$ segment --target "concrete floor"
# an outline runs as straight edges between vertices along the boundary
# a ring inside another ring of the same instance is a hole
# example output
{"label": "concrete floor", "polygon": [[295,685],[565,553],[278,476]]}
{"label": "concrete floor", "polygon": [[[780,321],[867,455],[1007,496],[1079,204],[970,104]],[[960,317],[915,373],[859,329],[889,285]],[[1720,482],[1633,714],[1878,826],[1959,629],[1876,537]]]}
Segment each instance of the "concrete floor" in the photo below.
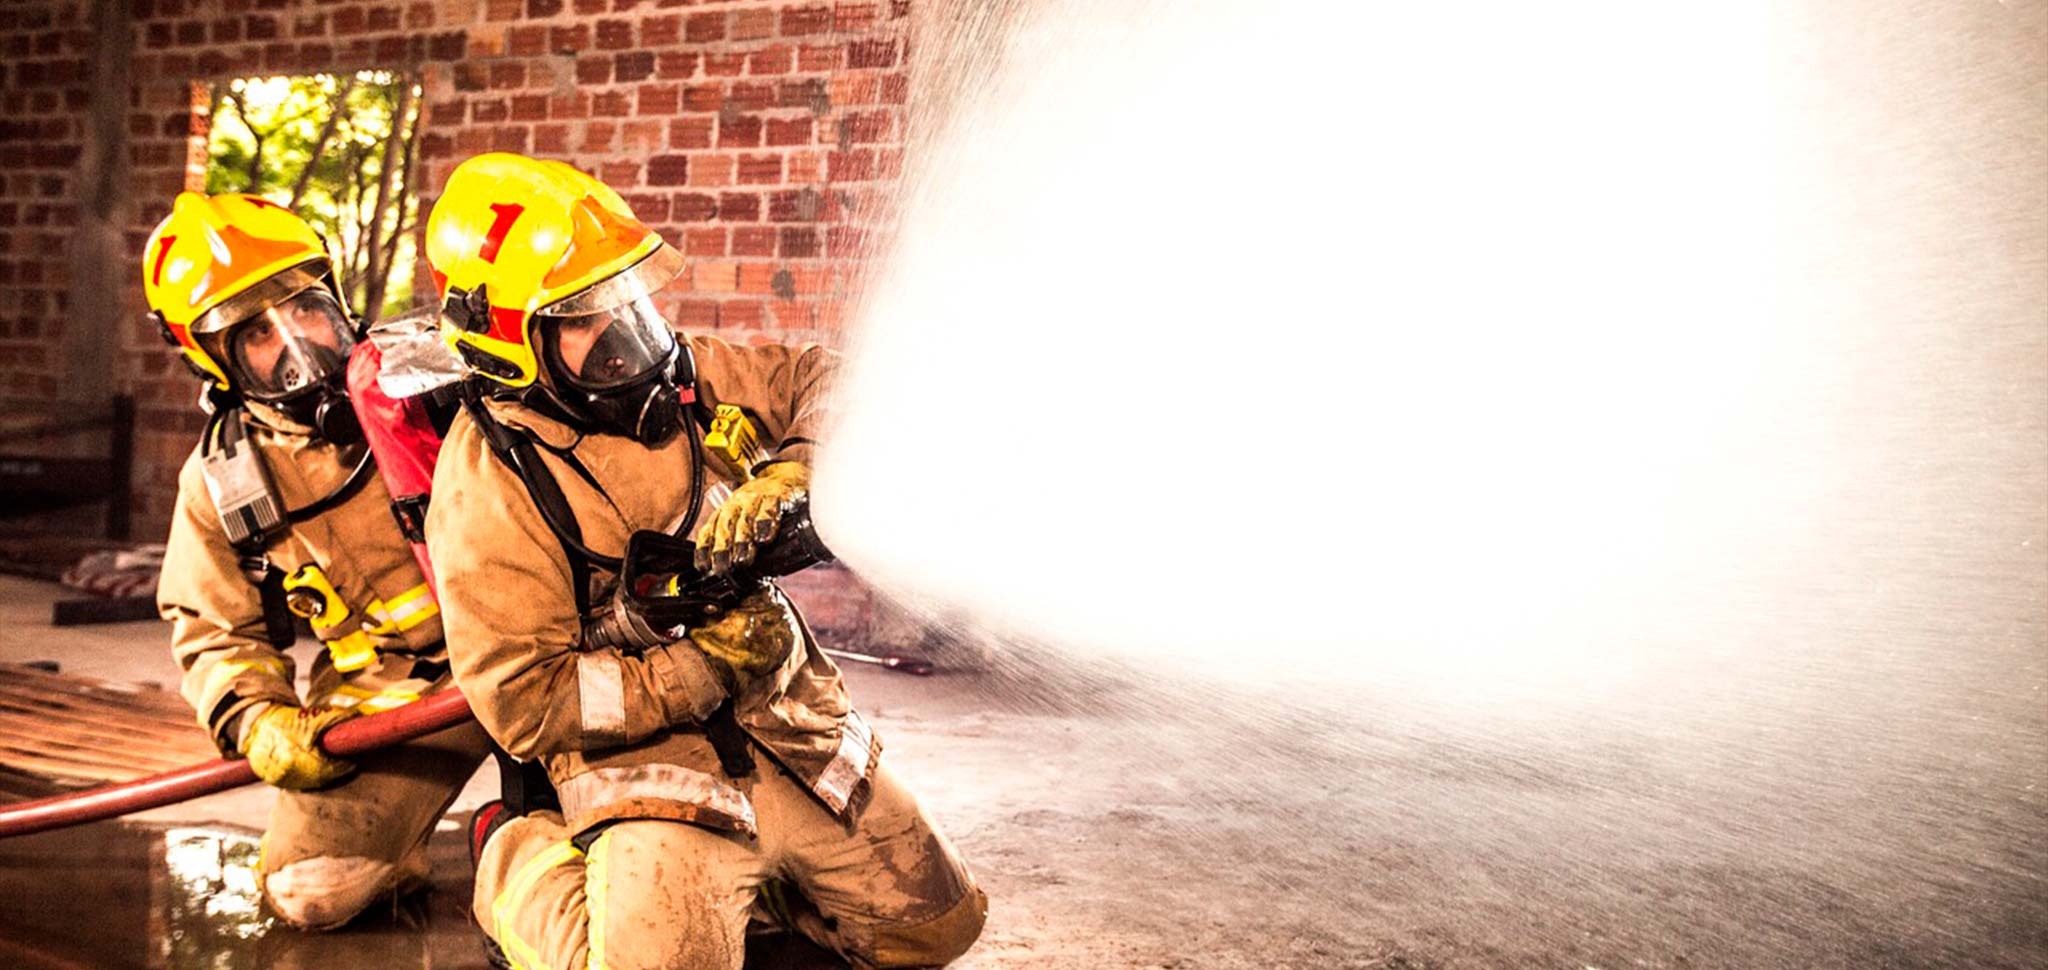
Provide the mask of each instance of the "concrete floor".
{"label": "concrete floor", "polygon": [[[884,736],[889,756],[966,854],[993,899],[989,926],[963,970],[1460,970],[1464,968],[2040,968],[2048,963],[2048,795],[2034,785],[2042,752],[2037,711],[1979,713],[2012,726],[1982,749],[1943,742],[1941,721],[1900,729],[1918,740],[1774,738],[1767,723],[1735,746],[1662,724],[1631,733],[1532,732],[1488,740],[1441,729],[1370,699],[1341,698],[1328,710],[1205,699],[1121,676],[947,674],[921,679],[858,667],[847,672],[857,700]],[[41,908],[1,907],[0,964],[15,966],[255,967],[481,967],[465,919],[467,864],[453,826],[435,841],[435,894],[326,938],[255,928],[225,865],[181,875],[172,861],[245,856],[270,798],[254,788],[150,813],[147,821],[172,830],[125,828],[0,843],[0,898],[62,900]],[[171,684],[175,675],[156,624],[53,631],[44,622],[54,586],[0,578],[0,660],[56,659],[79,674]],[[81,918],[148,930],[85,936],[106,943],[73,963],[30,963],[15,951],[77,944]],[[480,775],[455,805],[459,812],[489,797],[495,782]]]}

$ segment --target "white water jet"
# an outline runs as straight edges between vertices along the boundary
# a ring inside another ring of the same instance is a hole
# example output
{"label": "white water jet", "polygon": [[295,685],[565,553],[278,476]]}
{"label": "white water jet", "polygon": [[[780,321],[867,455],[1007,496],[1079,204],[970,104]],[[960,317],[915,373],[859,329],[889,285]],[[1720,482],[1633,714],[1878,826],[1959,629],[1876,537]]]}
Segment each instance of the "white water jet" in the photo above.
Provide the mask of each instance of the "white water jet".
{"label": "white water jet", "polygon": [[[1285,2],[1039,3],[963,66],[937,138],[915,149],[897,247],[864,306],[840,426],[819,466],[820,521],[842,557],[895,593],[1069,650],[1224,683],[1313,684],[1328,694],[1395,688],[1442,711],[1501,711],[1503,699],[1588,707],[1659,696],[1741,696],[1864,671],[1856,689],[1883,693],[1887,658],[1941,649],[1945,633],[1879,618],[1884,605],[2013,621],[2020,677],[2041,678],[2040,575],[2048,422],[2040,378],[2043,191],[2003,167],[1988,172],[2022,216],[1946,189],[1984,164],[1927,149],[1943,123],[2022,174],[2045,157],[2024,88],[1950,74],[1888,37],[1764,4],[1357,5]],[[1901,105],[1893,82],[1941,97],[1982,92],[1985,102],[1955,113]]]}

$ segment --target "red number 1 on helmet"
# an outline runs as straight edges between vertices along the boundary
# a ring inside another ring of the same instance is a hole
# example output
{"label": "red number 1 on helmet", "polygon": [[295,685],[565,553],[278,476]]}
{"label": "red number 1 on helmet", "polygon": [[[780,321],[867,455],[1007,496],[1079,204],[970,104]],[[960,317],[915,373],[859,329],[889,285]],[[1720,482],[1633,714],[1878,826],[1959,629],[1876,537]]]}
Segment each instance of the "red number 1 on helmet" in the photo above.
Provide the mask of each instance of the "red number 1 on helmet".
{"label": "red number 1 on helmet", "polygon": [[486,234],[477,255],[486,262],[494,264],[505,237],[511,227],[524,211],[524,205],[509,203],[495,203],[488,206],[495,215],[494,222]]}

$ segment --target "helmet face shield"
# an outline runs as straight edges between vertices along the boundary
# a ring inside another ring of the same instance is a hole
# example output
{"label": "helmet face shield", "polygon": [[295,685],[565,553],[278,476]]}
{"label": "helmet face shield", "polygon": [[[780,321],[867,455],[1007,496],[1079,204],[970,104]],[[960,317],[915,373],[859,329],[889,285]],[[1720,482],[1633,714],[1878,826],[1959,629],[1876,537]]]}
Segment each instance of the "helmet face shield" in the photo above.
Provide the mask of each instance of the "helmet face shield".
{"label": "helmet face shield", "polygon": [[595,394],[639,384],[671,363],[676,351],[676,338],[649,298],[643,297],[607,309],[572,315],[543,315],[536,321],[542,349],[555,376],[571,389]]}
{"label": "helmet face shield", "polygon": [[291,397],[343,373],[353,340],[347,314],[327,288],[313,286],[217,332],[199,335],[208,352],[224,362],[233,386],[255,400],[276,401]]}

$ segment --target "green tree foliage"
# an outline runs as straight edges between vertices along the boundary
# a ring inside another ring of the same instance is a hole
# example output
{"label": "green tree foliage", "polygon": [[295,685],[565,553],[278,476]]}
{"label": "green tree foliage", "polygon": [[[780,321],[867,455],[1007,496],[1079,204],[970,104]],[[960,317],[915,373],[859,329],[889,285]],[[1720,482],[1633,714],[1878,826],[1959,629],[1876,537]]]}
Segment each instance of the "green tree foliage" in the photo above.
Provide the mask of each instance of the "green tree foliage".
{"label": "green tree foliage", "polygon": [[349,75],[312,75],[239,78],[214,87],[206,187],[208,193],[251,192],[292,208],[325,237],[354,309],[367,320],[404,309],[412,302],[417,210],[413,189],[419,109],[417,82],[407,75],[383,71],[364,71]]}

